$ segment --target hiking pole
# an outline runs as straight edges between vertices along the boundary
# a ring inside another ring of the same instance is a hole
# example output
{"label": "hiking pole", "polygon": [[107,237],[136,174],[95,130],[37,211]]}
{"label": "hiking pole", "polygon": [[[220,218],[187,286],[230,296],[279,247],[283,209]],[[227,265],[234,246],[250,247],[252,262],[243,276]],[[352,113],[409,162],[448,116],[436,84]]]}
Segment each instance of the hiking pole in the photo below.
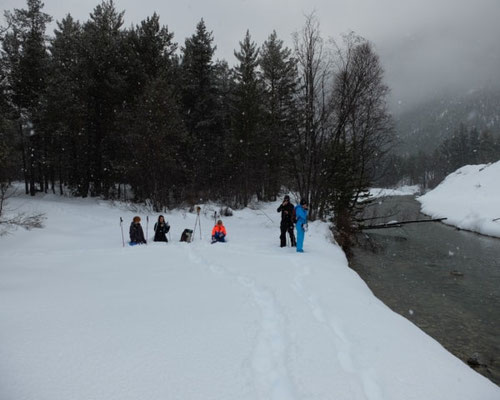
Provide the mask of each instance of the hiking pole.
{"label": "hiking pole", "polygon": [[194,237],[195,237],[194,233],[196,230],[196,229],[198,222],[199,216],[197,215],[195,220],[195,224],[192,233],[193,231],[193,233],[191,241],[194,241]]}
{"label": "hiking pole", "polygon": [[124,236],[123,229],[123,220],[121,216],[120,218],[120,224],[122,239],[122,244],[124,248],[125,246]]}
{"label": "hiking pole", "polygon": [[146,217],[147,222],[146,227],[146,244],[148,244],[148,234],[149,220],[149,216]]}
{"label": "hiking pole", "polygon": [[[201,219],[199,216],[199,224],[200,236],[200,241],[202,238],[201,222]],[[201,207],[199,207],[197,211],[198,211],[198,217],[199,215],[201,210]]]}
{"label": "hiking pole", "polygon": [[[199,226],[200,236],[200,241],[202,238],[201,225],[200,214],[201,208],[202,207],[198,206],[196,208],[197,215],[195,223],[195,227],[194,228],[193,233],[195,233],[197,224]],[[193,238],[194,240],[194,236],[193,234]]]}

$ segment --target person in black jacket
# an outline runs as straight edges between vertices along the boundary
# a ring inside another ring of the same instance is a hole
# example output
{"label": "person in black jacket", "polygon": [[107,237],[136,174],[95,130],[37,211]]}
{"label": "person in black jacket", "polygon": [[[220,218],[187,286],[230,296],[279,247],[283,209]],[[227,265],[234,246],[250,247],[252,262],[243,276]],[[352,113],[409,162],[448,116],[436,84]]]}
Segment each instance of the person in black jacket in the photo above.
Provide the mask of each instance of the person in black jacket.
{"label": "person in black jacket", "polygon": [[165,223],[164,216],[160,215],[157,222],[155,223],[154,228],[155,233],[154,240],[156,242],[168,242],[166,235],[169,232],[170,226],[166,221]]}
{"label": "person in black jacket", "polygon": [[130,226],[129,235],[130,233],[130,245],[143,244],[147,243],[146,242],[141,224],[140,223],[141,219],[139,216],[135,216]]}
{"label": "person in black jacket", "polygon": [[288,231],[290,238],[292,247],[296,247],[296,241],[294,233],[294,205],[290,201],[289,195],[286,195],[282,204],[278,207],[277,212],[281,212],[281,219],[280,228],[281,232],[280,239],[280,247],[286,247],[286,234]]}

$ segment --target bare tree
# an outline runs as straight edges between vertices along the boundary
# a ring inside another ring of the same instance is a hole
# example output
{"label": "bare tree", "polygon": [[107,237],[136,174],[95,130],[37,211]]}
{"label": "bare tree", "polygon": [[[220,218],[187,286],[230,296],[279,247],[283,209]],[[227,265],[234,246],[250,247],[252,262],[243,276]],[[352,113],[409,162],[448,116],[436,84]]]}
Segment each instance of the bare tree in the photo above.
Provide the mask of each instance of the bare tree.
{"label": "bare tree", "polygon": [[376,168],[389,149],[393,138],[392,120],[387,108],[386,99],[389,90],[383,81],[383,69],[371,43],[352,33],[344,37],[343,46],[335,46],[335,67],[332,102],[332,123],[333,127],[328,154],[329,161],[324,188],[326,192],[322,198],[325,208],[333,210],[337,231],[342,232],[348,237],[354,228],[353,223],[355,215],[368,203],[360,201],[365,199],[368,187],[375,177]]}
{"label": "bare tree", "polygon": [[0,236],[7,234],[10,227],[19,226],[29,230],[36,228],[42,228],[45,219],[45,215],[41,213],[28,215],[25,213],[18,213],[10,217],[6,217],[4,212],[6,209],[7,200],[16,194],[16,189],[11,187],[9,183],[2,182],[0,185]]}
{"label": "bare tree", "polygon": [[331,60],[320,33],[319,22],[314,13],[306,16],[305,26],[294,34],[295,57],[297,61],[300,81],[300,88],[297,100],[297,107],[299,116],[295,130],[295,156],[293,164],[293,169],[299,194],[301,198],[309,199],[312,219],[317,216],[319,196],[324,159],[322,155],[329,136],[328,127],[330,109],[329,104],[328,82],[331,77]]}

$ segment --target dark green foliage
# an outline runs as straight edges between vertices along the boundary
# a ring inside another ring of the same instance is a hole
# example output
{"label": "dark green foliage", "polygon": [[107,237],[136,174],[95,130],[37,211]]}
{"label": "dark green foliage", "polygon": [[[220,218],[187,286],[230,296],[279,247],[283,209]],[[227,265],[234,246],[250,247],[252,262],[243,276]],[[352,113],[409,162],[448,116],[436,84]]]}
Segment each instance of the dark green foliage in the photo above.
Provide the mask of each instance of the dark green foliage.
{"label": "dark green foliage", "polygon": [[84,134],[86,125],[85,88],[85,83],[83,79],[82,62],[82,55],[80,51],[82,39],[82,26],[68,14],[62,21],[58,22],[50,48],[51,58],[51,72],[49,76],[49,89],[47,95],[47,112],[46,117],[48,128],[52,130],[54,136],[53,153],[53,163],[59,182],[59,193],[63,195],[63,186],[67,184],[76,194],[83,195],[83,187],[89,187],[85,182],[87,176],[86,169],[87,157],[84,151],[87,141]]}
{"label": "dark green foliage", "polygon": [[223,138],[220,128],[221,122],[217,117],[216,107],[217,99],[213,62],[212,58],[216,47],[212,45],[213,41],[212,32],[208,32],[203,18],[196,26],[196,33],[191,37],[186,39],[182,52],[182,60],[180,65],[181,85],[180,91],[182,100],[183,118],[193,146],[189,158],[188,163],[192,169],[200,172],[195,175],[190,176],[191,194],[195,198],[209,198],[213,195],[213,191],[216,187],[221,166],[219,153],[219,147]]}
{"label": "dark green foliage", "polygon": [[[123,26],[123,13],[117,10],[112,0],[105,0],[95,7],[88,20],[81,23],[68,15],[58,23],[50,42],[45,37],[45,27],[51,18],[43,13],[41,1],[28,0],[26,10],[16,10],[8,16],[10,26],[3,32],[0,65],[0,162],[4,180],[19,178],[22,172],[32,195],[38,190],[126,199],[131,195],[138,201],[150,201],[157,211],[186,202],[221,200],[234,207],[246,206],[255,198],[273,201],[283,187],[310,201],[312,218],[326,218],[335,213],[337,226],[349,227],[364,191],[374,177],[390,136],[390,125],[385,106],[386,87],[382,84],[382,72],[376,54],[367,42],[353,35],[336,54],[334,64],[319,33],[317,18],[308,17],[304,28],[296,37],[294,51],[287,49],[274,31],[260,49],[247,32],[235,54],[236,64],[232,69],[226,60],[214,60],[214,38],[202,19],[179,52],[173,35],[155,14],[129,29]],[[14,153],[20,161],[10,164]]]}
{"label": "dark green foliage", "polygon": [[260,123],[261,117],[261,89],[257,74],[258,58],[259,52],[255,43],[251,41],[248,29],[244,39],[240,44],[240,52],[234,52],[236,58],[239,62],[235,68],[235,87],[233,109],[232,137],[229,156],[233,161],[232,176],[233,186],[237,195],[237,202],[245,206],[249,203],[253,194],[261,192],[261,181],[264,171],[266,145],[263,140]]}
{"label": "dark green foliage", "polygon": [[[48,163],[47,154],[52,139],[43,121],[45,93],[49,68],[49,59],[46,49],[45,32],[46,26],[51,20],[50,16],[42,12],[43,4],[40,0],[27,0],[27,9],[15,9],[13,13],[7,12],[6,18],[10,28],[2,38],[3,58],[3,63],[8,73],[6,92],[13,111],[10,119],[17,120],[20,147],[22,154],[24,172],[29,179],[29,192],[34,196],[36,189],[36,180],[39,184],[39,190],[47,190],[48,184]],[[26,180],[26,191],[28,192],[28,179]]]}
{"label": "dark green foliage", "polygon": [[173,92],[173,86],[163,75],[148,83],[132,112],[125,114],[123,119],[124,127],[127,131],[127,174],[129,178],[129,182],[134,190],[136,200],[140,201],[150,199],[156,212],[162,209],[182,202],[185,191],[185,181],[190,172],[189,167],[185,161],[186,148],[188,144],[187,136]]}
{"label": "dark green foliage", "polygon": [[293,142],[293,133],[296,128],[297,118],[296,114],[297,108],[295,96],[298,88],[298,81],[296,61],[292,56],[292,51],[283,45],[283,41],[278,39],[277,35],[274,30],[262,47],[260,54],[261,79],[263,92],[261,97],[263,101],[262,131],[265,158],[263,164],[264,171],[263,178],[263,197],[268,200],[275,199],[281,188],[281,185],[290,186],[293,179],[290,169],[292,164],[294,147]]}

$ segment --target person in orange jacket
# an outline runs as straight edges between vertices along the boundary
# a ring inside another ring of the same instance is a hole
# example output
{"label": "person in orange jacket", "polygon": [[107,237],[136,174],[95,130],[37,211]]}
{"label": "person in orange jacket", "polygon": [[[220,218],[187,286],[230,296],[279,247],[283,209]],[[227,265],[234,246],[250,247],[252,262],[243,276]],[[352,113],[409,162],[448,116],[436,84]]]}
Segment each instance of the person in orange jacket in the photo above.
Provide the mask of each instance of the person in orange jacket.
{"label": "person in orange jacket", "polygon": [[227,234],[226,230],[222,222],[222,220],[218,220],[216,225],[213,227],[212,232],[212,243],[219,242],[225,242],[225,238]]}

